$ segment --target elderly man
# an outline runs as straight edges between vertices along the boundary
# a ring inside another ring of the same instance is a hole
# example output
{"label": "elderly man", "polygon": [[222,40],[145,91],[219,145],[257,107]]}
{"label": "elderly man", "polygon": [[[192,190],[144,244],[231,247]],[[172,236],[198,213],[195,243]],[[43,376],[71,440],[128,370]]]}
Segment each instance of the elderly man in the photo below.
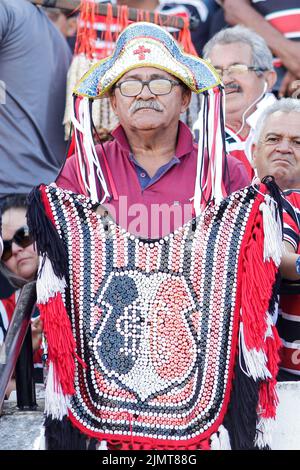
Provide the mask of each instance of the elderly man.
{"label": "elderly man", "polygon": [[272,175],[284,193],[287,200],[283,200],[284,206],[284,240],[286,251],[281,264],[281,272],[283,279],[298,282],[298,288],[287,283],[284,284],[284,291],[289,291],[289,294],[282,294],[280,301],[280,307],[278,323],[278,329],[283,343],[281,369],[279,378],[283,380],[300,380],[300,349],[299,345],[300,337],[300,247],[299,239],[300,235],[300,104],[299,100],[288,98],[279,101],[265,110],[258,122],[253,147],[253,164],[257,171],[258,176],[262,178],[267,175]]}
{"label": "elderly man", "polygon": [[[222,87],[215,69],[201,59],[184,53],[170,34],[159,26],[143,22],[129,25],[119,36],[114,54],[96,65],[83,77],[75,89],[74,122],[77,151],[67,162],[58,180],[58,185],[42,186],[33,190],[29,212],[29,223],[42,258],[37,283],[38,303],[47,339],[49,368],[46,396],[46,439],[48,449],[104,447],[127,449],[153,449],[264,448],[270,445],[265,429],[276,414],[274,388],[277,371],[277,333],[267,312],[279,262],[276,247],[281,248],[281,238],[265,248],[268,258],[264,260],[264,241],[261,209],[269,199],[263,195],[267,188],[245,188],[224,199],[227,168],[222,143]],[[93,146],[90,113],[91,100],[108,95],[121,124],[114,134],[116,140],[97,147]],[[203,93],[202,122],[199,148],[194,144],[190,132],[178,119],[189,103],[191,92]],[[185,217],[176,218],[176,207],[182,215],[185,204],[189,209]],[[137,211],[141,214],[138,225],[135,215]],[[103,210],[110,211],[111,219]]]}
{"label": "elderly man", "polygon": [[[118,118],[120,124],[113,132],[114,141],[96,146],[97,157],[106,171],[105,154],[109,163],[109,174],[105,175],[109,185],[112,197],[105,199],[107,208],[122,227],[143,237],[156,238],[166,235],[192,218],[193,212],[194,184],[197,166],[198,150],[191,133],[185,124],[180,121],[180,116],[188,107],[191,97],[191,90],[177,77],[165,70],[143,65],[149,50],[142,52],[134,68],[130,67],[110,89],[109,94],[112,106]],[[250,181],[242,163],[232,156],[228,156],[223,167],[223,183],[226,195],[248,185]],[[79,180],[78,166],[75,156],[68,160],[56,183],[61,187],[77,193],[82,192]],[[97,189],[95,197],[100,200],[103,198],[103,190],[97,182]],[[204,162],[206,179],[208,176],[208,162],[207,157]]]}
{"label": "elderly man", "polygon": [[206,45],[204,49],[204,57],[210,61],[222,78],[225,87],[226,99],[226,113],[227,151],[243,162],[250,178],[254,177],[251,163],[251,146],[253,134],[258,117],[264,108],[275,101],[275,97],[270,93],[276,80],[276,74],[273,68],[272,55],[263,38],[243,26],[237,26],[219,31]]}

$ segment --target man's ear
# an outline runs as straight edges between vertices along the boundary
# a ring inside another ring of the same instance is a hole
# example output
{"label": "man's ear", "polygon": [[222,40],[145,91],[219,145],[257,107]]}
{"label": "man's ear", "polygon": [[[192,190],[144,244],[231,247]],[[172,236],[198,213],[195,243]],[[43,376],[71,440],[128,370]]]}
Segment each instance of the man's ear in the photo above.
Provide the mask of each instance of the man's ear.
{"label": "man's ear", "polygon": [[183,113],[186,111],[190,104],[191,98],[191,93],[192,93],[190,89],[184,87],[182,91],[182,98],[181,113]]}
{"label": "man's ear", "polygon": [[252,157],[251,162],[253,169],[256,169],[257,165],[257,144],[255,143],[253,143],[251,147],[251,153]]}
{"label": "man's ear", "polygon": [[265,72],[265,78],[268,85],[268,87],[267,91],[270,92],[271,92],[277,80],[277,73],[273,70]]}
{"label": "man's ear", "polygon": [[111,106],[116,116],[118,116],[117,110],[116,99],[115,92],[116,91],[112,90],[109,95],[109,98]]}

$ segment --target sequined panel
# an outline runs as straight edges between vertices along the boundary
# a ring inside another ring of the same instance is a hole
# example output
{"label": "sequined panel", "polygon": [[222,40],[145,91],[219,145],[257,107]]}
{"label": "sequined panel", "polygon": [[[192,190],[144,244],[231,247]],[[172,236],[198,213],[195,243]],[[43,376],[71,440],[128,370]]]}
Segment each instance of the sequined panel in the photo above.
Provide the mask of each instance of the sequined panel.
{"label": "sequined panel", "polygon": [[105,220],[96,214],[92,202],[83,197],[49,187],[47,193],[59,232],[67,248],[70,266],[66,302],[77,346],[77,352],[87,365],[86,370],[76,363],[75,394],[71,401],[70,412],[81,430],[100,439],[115,436],[158,440],[171,443],[175,441],[188,442],[199,438],[216,423],[224,406],[224,401],[229,392],[238,318],[238,310],[236,293],[238,261],[241,242],[254,199],[251,188],[237,192],[217,206],[208,207],[204,214],[168,236],[156,241],[142,240],[128,233],[113,222]]}

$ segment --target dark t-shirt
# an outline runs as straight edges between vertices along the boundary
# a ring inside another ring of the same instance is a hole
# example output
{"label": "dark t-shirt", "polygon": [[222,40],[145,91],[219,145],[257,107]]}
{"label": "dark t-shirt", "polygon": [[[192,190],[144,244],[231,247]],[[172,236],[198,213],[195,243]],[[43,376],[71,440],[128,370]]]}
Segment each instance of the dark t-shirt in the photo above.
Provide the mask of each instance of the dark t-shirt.
{"label": "dark t-shirt", "polygon": [[65,105],[66,77],[71,58],[71,51],[65,39],[44,13],[43,11],[25,0],[0,0],[0,155],[1,161],[0,184],[0,196],[11,193],[28,193],[34,185],[43,182],[49,183],[55,179],[64,157],[65,150],[64,133],[62,123]]}

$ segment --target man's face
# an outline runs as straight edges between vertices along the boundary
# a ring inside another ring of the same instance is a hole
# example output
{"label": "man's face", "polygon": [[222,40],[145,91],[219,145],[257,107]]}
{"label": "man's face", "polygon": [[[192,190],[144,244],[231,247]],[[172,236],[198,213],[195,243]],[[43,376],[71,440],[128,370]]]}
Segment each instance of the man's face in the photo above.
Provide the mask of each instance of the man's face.
{"label": "man's face", "polygon": [[253,166],[257,169],[257,174],[260,179],[268,175],[274,176],[276,182],[282,190],[300,188],[300,113],[295,112],[285,113],[278,111],[268,117],[262,130],[259,142],[253,146]]}
{"label": "man's face", "polygon": [[[226,112],[229,116],[233,113],[242,116],[244,112],[263,92],[266,78],[264,75],[258,76],[255,71],[246,71],[242,73],[235,73],[229,74],[225,69],[233,65],[242,64],[249,66],[253,66],[251,47],[247,44],[237,42],[226,45],[218,44],[213,47],[210,53],[209,58],[213,66],[224,70],[222,78],[225,87],[226,99]],[[230,122],[226,123],[230,126]]]}
{"label": "man's face", "polygon": [[[177,125],[181,112],[184,112],[189,105],[191,93],[183,89],[181,85],[173,86],[169,94],[163,95],[156,95],[150,91],[149,87],[145,85],[137,96],[133,97],[123,96],[119,87],[115,88],[111,96],[111,104],[124,130],[141,131],[150,131],[159,129],[163,131],[169,128],[170,125]],[[130,71],[123,75],[116,85],[118,85],[126,81],[131,80],[146,81],[156,79],[167,79],[181,83],[178,79],[166,72],[152,67],[141,67]]]}

